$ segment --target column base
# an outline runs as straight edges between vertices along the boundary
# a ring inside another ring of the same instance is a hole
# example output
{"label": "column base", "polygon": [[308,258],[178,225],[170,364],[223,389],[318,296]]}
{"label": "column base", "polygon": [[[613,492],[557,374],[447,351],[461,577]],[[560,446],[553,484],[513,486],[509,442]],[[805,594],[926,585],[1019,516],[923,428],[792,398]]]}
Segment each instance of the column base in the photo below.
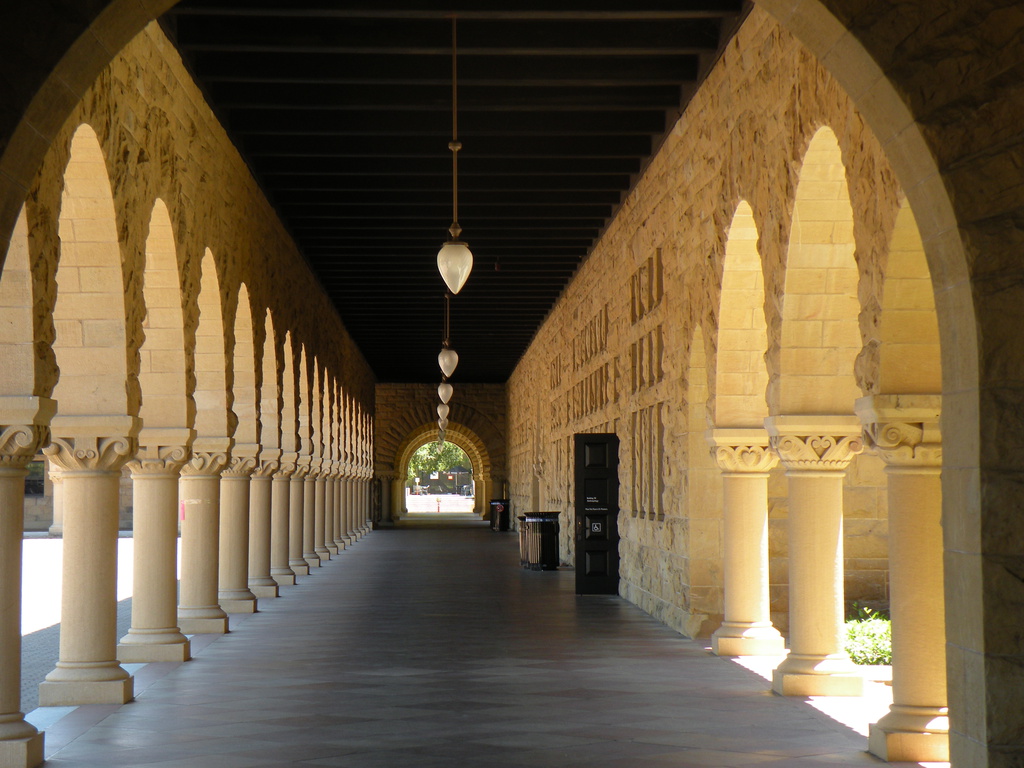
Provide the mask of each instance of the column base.
{"label": "column base", "polygon": [[44,733],[37,733],[27,738],[0,741],[0,766],[7,768],[35,768],[43,763],[44,757]]}
{"label": "column base", "polygon": [[864,687],[863,677],[845,653],[826,656],[799,656],[791,653],[773,672],[772,690],[779,695],[804,697],[809,696],[862,696]]}
{"label": "column base", "polygon": [[294,572],[290,567],[287,570],[281,569],[280,573],[272,571],[272,578],[276,581],[279,586],[293,586],[296,582],[296,576]]}
{"label": "column base", "polygon": [[336,538],[334,542],[336,549],[340,552],[346,548],[346,544],[343,538]]}
{"label": "column base", "polygon": [[868,752],[888,762],[949,762],[948,710],[944,708],[911,707],[893,704],[888,714],[869,726],[869,739]]}
{"label": "column base", "polygon": [[227,616],[220,618],[184,618],[179,616],[179,627],[184,634],[226,634],[229,630],[229,622]]}
{"label": "column base", "polygon": [[338,555],[339,549],[334,542],[331,542],[326,545],[327,552],[328,550],[329,555]]}
{"label": "column base", "polygon": [[343,538],[344,543],[348,546],[352,545],[355,541],[355,539],[351,532],[345,534]]}
{"label": "column base", "polygon": [[310,571],[310,565],[304,560],[300,561],[290,561],[289,565],[293,572],[297,576],[308,576]]}
{"label": "column base", "polygon": [[229,614],[249,614],[257,612],[257,601],[254,595],[252,598],[237,598],[219,597],[219,603],[222,609]]}
{"label": "column base", "polygon": [[175,643],[136,643],[120,642],[117,647],[117,657],[119,662],[124,663],[173,662],[184,662],[191,659],[190,648],[190,643],[186,637],[183,642]]}
{"label": "column base", "polygon": [[310,555],[304,555],[304,560],[309,568],[313,568],[320,567],[321,563],[320,559],[315,553]]}
{"label": "column base", "polygon": [[249,588],[256,598],[277,598],[279,595],[279,588],[276,582],[271,585],[267,584],[253,585],[251,583]]}
{"label": "column base", "polygon": [[325,545],[324,547],[317,547],[315,551],[317,555],[321,561],[330,561],[330,552]]}
{"label": "column base", "polygon": [[724,623],[712,636],[712,651],[715,655],[728,657],[733,656],[782,656],[785,652],[785,640],[771,624],[764,625]]}
{"label": "column base", "polygon": [[123,679],[96,681],[44,681],[39,686],[39,706],[44,707],[89,705],[87,704],[124,704],[134,699],[134,679],[129,676]]}

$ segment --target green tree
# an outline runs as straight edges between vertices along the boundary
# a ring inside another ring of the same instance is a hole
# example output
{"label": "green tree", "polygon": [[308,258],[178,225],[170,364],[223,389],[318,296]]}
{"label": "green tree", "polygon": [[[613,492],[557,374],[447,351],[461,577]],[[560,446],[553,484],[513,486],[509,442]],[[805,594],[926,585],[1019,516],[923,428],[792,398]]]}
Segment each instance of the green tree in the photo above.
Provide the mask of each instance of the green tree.
{"label": "green tree", "polygon": [[470,463],[464,451],[452,443],[447,441],[441,446],[435,441],[426,444],[416,451],[410,460],[408,468],[407,481],[414,482],[417,476],[423,480],[429,477],[431,473],[445,471],[454,466],[470,467]]}

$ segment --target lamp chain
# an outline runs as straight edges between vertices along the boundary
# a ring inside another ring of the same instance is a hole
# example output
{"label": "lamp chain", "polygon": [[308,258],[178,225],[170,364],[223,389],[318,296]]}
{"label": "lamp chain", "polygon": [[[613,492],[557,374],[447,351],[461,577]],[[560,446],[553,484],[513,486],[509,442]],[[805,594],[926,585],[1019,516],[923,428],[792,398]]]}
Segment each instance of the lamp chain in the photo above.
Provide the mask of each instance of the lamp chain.
{"label": "lamp chain", "polygon": [[458,140],[457,103],[457,51],[456,18],[453,14],[452,21],[452,140],[449,144],[449,148],[452,152],[453,166],[453,221],[449,229],[450,234],[456,241],[461,233],[461,228],[458,222],[458,173],[457,169],[458,153],[462,146]]}

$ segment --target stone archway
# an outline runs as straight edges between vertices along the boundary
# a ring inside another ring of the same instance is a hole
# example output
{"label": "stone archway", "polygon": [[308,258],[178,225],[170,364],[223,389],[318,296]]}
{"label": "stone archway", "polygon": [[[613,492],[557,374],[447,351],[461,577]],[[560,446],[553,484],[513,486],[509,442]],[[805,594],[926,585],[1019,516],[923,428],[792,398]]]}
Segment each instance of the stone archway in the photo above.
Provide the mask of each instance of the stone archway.
{"label": "stone archway", "polygon": [[[472,466],[475,484],[474,505],[474,513],[482,519],[488,511],[487,502],[493,494],[494,483],[491,458],[484,442],[478,435],[464,425],[450,421],[445,434],[446,440],[456,445],[465,452]],[[400,444],[394,458],[394,476],[391,480],[391,513],[393,518],[400,517],[408,512],[404,507],[404,487],[409,463],[415,452],[425,445],[437,439],[437,424],[428,423],[420,426],[411,432]]]}

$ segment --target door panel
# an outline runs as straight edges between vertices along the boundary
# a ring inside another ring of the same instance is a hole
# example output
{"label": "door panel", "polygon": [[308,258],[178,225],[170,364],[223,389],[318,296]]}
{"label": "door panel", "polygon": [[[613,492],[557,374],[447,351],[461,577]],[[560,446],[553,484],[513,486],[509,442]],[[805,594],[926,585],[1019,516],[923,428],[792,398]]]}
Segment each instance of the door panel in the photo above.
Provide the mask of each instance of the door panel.
{"label": "door panel", "polygon": [[618,532],[617,527],[618,511],[618,437],[613,434],[575,434],[576,588],[577,594],[617,594],[619,577]]}

